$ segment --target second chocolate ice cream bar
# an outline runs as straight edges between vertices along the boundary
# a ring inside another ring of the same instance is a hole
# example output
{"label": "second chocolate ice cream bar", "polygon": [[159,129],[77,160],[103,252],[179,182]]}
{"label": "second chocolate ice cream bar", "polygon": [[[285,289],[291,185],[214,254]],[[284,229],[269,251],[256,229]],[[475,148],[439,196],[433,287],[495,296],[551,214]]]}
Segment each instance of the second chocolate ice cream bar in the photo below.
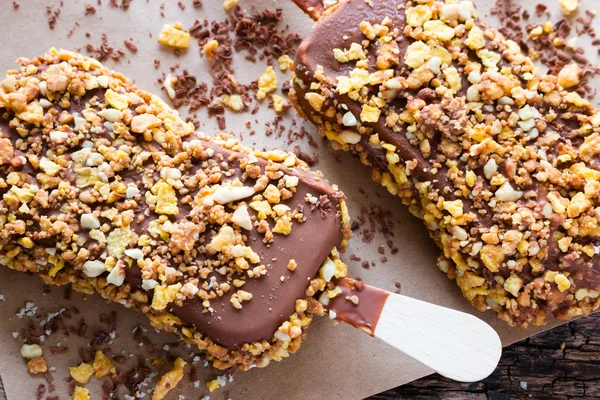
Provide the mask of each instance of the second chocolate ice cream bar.
{"label": "second chocolate ice cream bar", "polygon": [[291,97],[301,115],[312,121],[336,148],[352,151],[373,169],[373,179],[401,198],[414,214],[423,219],[433,239],[443,250],[438,266],[451,278],[456,279],[464,295],[481,311],[491,308],[510,325],[544,324],[549,313],[562,320],[589,313],[600,306],[600,240],[600,181],[600,114],[575,92],[567,90],[577,84],[582,70],[572,64],[557,76],[539,74],[532,60],[523,54],[519,46],[482,22],[471,1],[379,1],[345,0],[327,10],[298,49]]}
{"label": "second chocolate ice cream bar", "polygon": [[234,137],[223,134],[209,138],[197,133],[159,98],[132,85],[129,80],[92,59],[71,52],[54,50],[32,60],[20,59],[20,70],[10,71],[0,83],[0,263],[12,269],[37,273],[50,284],[71,284],[74,289],[87,293],[98,292],[105,298],[145,312],[154,327],[177,332],[182,338],[204,350],[216,368],[264,366],[298,349],[313,315],[323,314],[323,306],[315,299],[325,290],[333,288],[332,278],[346,276],[346,267],[338,258],[338,250],[343,250],[350,233],[343,195],[294,155],[281,151],[256,151],[243,147]]}

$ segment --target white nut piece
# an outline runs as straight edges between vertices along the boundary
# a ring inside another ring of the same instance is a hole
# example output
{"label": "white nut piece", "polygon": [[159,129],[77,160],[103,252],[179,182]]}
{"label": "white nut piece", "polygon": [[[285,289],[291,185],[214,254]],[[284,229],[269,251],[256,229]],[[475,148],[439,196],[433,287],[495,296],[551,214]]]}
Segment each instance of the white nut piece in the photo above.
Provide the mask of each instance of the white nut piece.
{"label": "white nut piece", "polygon": [[225,204],[246,198],[253,195],[255,192],[253,188],[245,186],[222,186],[215,191],[212,196],[213,200],[220,204]]}
{"label": "white nut piece", "polygon": [[128,186],[125,193],[127,198],[130,199],[135,197],[139,195],[140,193],[140,189],[135,186]]}
{"label": "white nut piece", "polygon": [[523,192],[515,190],[510,184],[509,182],[505,182],[495,193],[496,198],[501,201],[516,201],[522,197]]}
{"label": "white nut piece", "polygon": [[188,283],[184,284],[180,291],[183,294],[189,297],[195,296],[199,289],[196,285],[191,282],[186,282]]}
{"label": "white nut piece", "polygon": [[53,143],[58,144],[62,144],[66,142],[68,138],[68,133],[59,131],[54,131],[50,132],[50,139]]}
{"label": "white nut piece", "polygon": [[345,126],[356,126],[357,124],[357,119],[353,114],[352,112],[348,111],[342,118],[342,124]]}
{"label": "white nut piece", "polygon": [[296,176],[286,176],[285,178],[285,182],[286,188],[292,188],[297,186],[299,182],[299,178]]}
{"label": "white nut piece", "polygon": [[172,180],[177,180],[181,179],[182,175],[181,171],[179,169],[175,168],[163,168],[160,174],[162,179],[167,180],[171,179]]}
{"label": "white nut piece", "polygon": [[112,269],[107,278],[107,282],[116,286],[120,286],[124,283],[125,275],[124,265],[120,262]]}
{"label": "white nut piece", "polygon": [[135,260],[139,260],[143,258],[144,255],[141,249],[136,248],[134,249],[128,249],[124,251],[125,255]]}
{"label": "white nut piece", "polygon": [[109,85],[110,81],[110,77],[105,75],[102,75],[98,77],[97,76],[96,81],[100,87],[105,88],[107,88]]}
{"label": "white nut piece", "polygon": [[497,171],[497,164],[495,160],[496,159],[490,158],[484,167],[483,170],[485,176],[488,180],[492,178],[495,174]]}
{"label": "white nut piece", "polygon": [[237,225],[244,229],[248,230],[252,230],[252,221],[247,209],[246,205],[240,205],[235,211],[232,216],[232,222]]}
{"label": "white nut piece", "polygon": [[92,214],[90,213],[85,213],[87,214],[82,214],[80,221],[81,225],[82,228],[87,229],[96,229],[100,228],[101,225],[99,219]]}
{"label": "white nut piece", "polygon": [[41,357],[43,353],[42,348],[37,344],[23,344],[20,350],[21,355],[23,358],[30,359]]}
{"label": "white nut piece", "polygon": [[355,132],[348,130],[343,130],[339,135],[340,139],[345,143],[350,144],[355,144],[359,143],[361,139],[361,135]]}
{"label": "white nut piece", "polygon": [[92,260],[85,262],[83,266],[83,271],[86,276],[91,277],[96,277],[100,275],[104,272],[106,271],[106,267],[104,263],[102,261],[96,260]]}
{"label": "white nut piece", "polygon": [[144,280],[146,279],[142,280],[142,288],[145,290],[152,290],[158,285],[158,281],[152,279],[148,280]]}
{"label": "white nut piece", "polygon": [[327,282],[330,282],[334,275],[336,271],[336,266],[334,262],[333,262],[328,256],[319,271],[319,276]]}
{"label": "white nut piece", "polygon": [[121,111],[112,108],[108,108],[98,112],[97,115],[101,117],[110,122],[117,122],[121,120]]}

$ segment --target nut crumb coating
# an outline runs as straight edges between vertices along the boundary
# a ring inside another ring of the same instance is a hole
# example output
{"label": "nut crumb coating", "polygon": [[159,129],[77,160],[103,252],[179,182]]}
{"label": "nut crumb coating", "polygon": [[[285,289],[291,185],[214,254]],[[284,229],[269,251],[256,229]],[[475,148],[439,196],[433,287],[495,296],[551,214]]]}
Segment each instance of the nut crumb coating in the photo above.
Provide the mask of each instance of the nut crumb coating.
{"label": "nut crumb coating", "polygon": [[270,360],[279,360],[299,348],[313,315],[325,312],[316,297],[332,287],[331,276],[346,276],[346,266],[339,260],[338,251],[345,248],[350,232],[343,194],[292,154],[277,150],[260,152],[243,147],[232,135],[222,134],[209,138],[196,132],[158,97],[135,87],[125,77],[82,55],[55,49],[33,60],[19,59],[20,69],[8,72],[0,87],[0,264],[16,270],[38,273],[49,284],[71,284],[74,289],[86,293],[98,292],[107,299],[145,312],[154,327],[178,333],[183,339],[201,349],[216,368],[266,366]]}
{"label": "nut crumb coating", "polygon": [[566,90],[577,85],[582,72],[576,65],[558,76],[540,74],[531,59],[524,55],[516,42],[510,41],[480,20],[471,1],[382,1],[346,0],[328,11],[300,46],[295,62],[295,75],[290,96],[300,115],[312,121],[335,148],[355,152],[363,163],[372,167],[372,177],[401,199],[424,222],[430,234],[442,250],[438,267],[458,283],[465,297],[481,312],[491,307],[499,317],[514,326],[543,325],[549,313],[563,321],[598,309],[600,284],[600,226],[600,113],[574,91]]}

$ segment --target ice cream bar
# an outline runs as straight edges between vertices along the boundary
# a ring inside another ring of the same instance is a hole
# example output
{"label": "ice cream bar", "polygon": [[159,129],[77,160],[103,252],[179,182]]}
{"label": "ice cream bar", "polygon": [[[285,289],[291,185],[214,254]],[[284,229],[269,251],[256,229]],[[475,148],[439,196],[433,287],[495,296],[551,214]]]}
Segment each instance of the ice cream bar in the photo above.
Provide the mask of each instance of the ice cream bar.
{"label": "ice cream bar", "polygon": [[36,273],[49,284],[71,284],[74,289],[87,293],[99,292],[105,298],[145,312],[154,327],[178,333],[185,340],[200,347],[217,368],[264,366],[298,349],[313,315],[323,313],[323,306],[314,297],[333,288],[330,278],[346,276],[346,266],[338,259],[338,251],[344,248],[350,232],[343,194],[294,155],[281,151],[255,151],[242,146],[234,137],[224,134],[205,138],[158,97],[133,86],[127,78],[103,66],[99,61],[71,52],[52,50],[41,57],[18,60],[21,69],[8,72],[0,87],[0,263],[12,269]]}
{"label": "ice cream bar", "polygon": [[600,113],[574,91],[582,71],[575,63],[556,76],[540,74],[531,59],[524,55],[518,45],[481,21],[471,1],[380,1],[346,0],[328,9],[301,45],[297,54],[291,97],[300,114],[314,123],[335,148],[354,152],[373,171],[372,176],[423,220],[431,236],[442,249],[438,267],[458,283],[465,297],[481,311],[491,308],[504,320],[513,326],[542,325],[550,313],[559,319],[568,319],[595,311],[600,304],[599,246],[600,194]]}

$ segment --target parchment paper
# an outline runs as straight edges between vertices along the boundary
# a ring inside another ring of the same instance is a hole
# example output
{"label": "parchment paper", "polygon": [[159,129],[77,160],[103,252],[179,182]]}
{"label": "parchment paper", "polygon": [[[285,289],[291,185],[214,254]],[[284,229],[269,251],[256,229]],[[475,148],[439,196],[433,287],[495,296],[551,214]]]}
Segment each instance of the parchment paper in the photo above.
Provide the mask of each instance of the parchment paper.
{"label": "parchment paper", "polygon": [[[347,153],[336,152],[318,138],[312,126],[299,120],[296,129],[303,125],[318,141],[318,150],[308,146],[306,137],[289,145],[286,137],[264,136],[264,123],[273,120],[275,112],[263,105],[257,115],[227,113],[227,132],[244,133],[243,142],[249,146],[291,149],[298,144],[309,153],[319,155],[318,168],[347,194],[350,212],[355,220],[365,210],[381,210],[394,223],[390,227],[394,243],[401,251],[391,254],[383,234],[377,233],[371,243],[364,243],[361,235],[355,235],[344,258],[350,267],[350,275],[391,291],[396,290],[395,282],[400,282],[402,294],[464,311],[476,313],[462,296],[455,282],[449,280],[436,267],[438,249],[432,244],[420,222],[410,215],[399,201],[370,179],[370,171]],[[185,0],[186,10],[182,11],[175,1],[165,1],[164,10],[165,17],[161,17],[161,2],[133,0],[128,12],[110,6],[107,0],[100,6],[93,0],[98,12],[84,17],[85,1],[65,0],[54,31],[48,27],[45,3],[23,0],[18,11],[12,10],[8,0],[3,0],[0,23],[3,28],[1,71],[12,68],[17,57],[33,57],[53,47],[76,50],[88,43],[101,44],[101,33],[106,32],[108,41],[117,48],[123,47],[123,40],[133,38],[139,49],[136,54],[128,51],[119,63],[109,61],[105,63],[134,80],[142,88],[160,94],[169,101],[155,80],[173,64],[179,63],[199,78],[210,82],[207,59],[199,57],[200,50],[194,39],[189,50],[177,58],[171,50],[162,48],[154,41],[163,24],[177,20],[189,28],[195,19],[225,19],[221,0],[205,0],[202,10],[193,9],[191,0]],[[267,369],[253,369],[246,373],[235,373],[232,380],[210,398],[255,399],[351,399],[365,397],[411,381],[430,373],[429,369],[382,343],[349,326],[335,325],[327,319],[316,319],[300,352],[281,362],[273,362]],[[53,288],[45,295],[39,278],[0,268],[0,319],[0,372],[10,400],[33,398],[38,385],[45,382],[43,377],[30,375],[19,352],[23,339],[13,339],[13,333],[27,327],[30,317],[18,318],[16,314],[28,300],[36,305],[38,315],[76,306],[80,313],[69,320],[74,325],[84,317],[91,331],[105,327],[98,321],[99,314],[117,312],[118,320],[115,342],[108,346],[113,354],[121,352],[130,360],[148,356],[148,352],[135,341],[131,332],[136,325],[148,326],[144,316],[115,304],[107,304],[97,297],[74,293],[68,302],[64,297],[64,288]],[[50,337],[43,346],[55,379],[56,393],[66,399],[68,368],[81,362],[77,351],[85,342],[76,335]],[[240,0],[240,5],[246,10],[280,7],[291,31],[305,35],[313,23],[289,1]],[[545,328],[517,329],[508,327],[490,312],[476,314],[497,329],[505,346],[558,324],[550,322]],[[174,400],[181,394],[197,400],[208,393],[204,381],[223,374],[199,363],[200,388],[194,388],[187,377],[169,396]],[[145,333],[155,345],[153,355],[191,353],[192,349],[173,346],[175,336],[150,329]],[[264,60],[253,64],[236,58],[237,79],[244,84],[255,81],[266,68]],[[205,109],[198,114],[203,124],[199,129],[208,133],[215,132],[215,120],[207,118]],[[70,350],[59,356],[52,356],[48,350],[58,340]],[[94,399],[101,399],[100,382],[93,377],[88,385]],[[480,0],[475,2],[483,15],[492,7],[493,0]],[[376,262],[376,266],[366,269],[361,266],[362,261],[351,261],[349,254],[354,254],[364,260]],[[560,16],[557,0],[548,5],[556,21]],[[295,111],[288,110],[283,124],[289,126],[295,118]],[[384,245],[387,263],[381,263],[378,247]],[[251,121],[256,134],[249,137],[245,123]],[[594,0],[583,1],[583,8],[592,9]],[[279,87],[290,75],[279,73]],[[516,1],[531,9],[535,4],[523,1]],[[158,71],[153,65],[156,58],[162,61]],[[593,60],[596,52],[592,48],[588,54]],[[170,368],[172,357],[161,370]],[[168,350],[163,349],[162,343],[171,343]],[[67,32],[73,28],[74,32],[69,38]],[[58,7],[56,0],[48,3]],[[368,221],[362,228],[370,228]]]}

